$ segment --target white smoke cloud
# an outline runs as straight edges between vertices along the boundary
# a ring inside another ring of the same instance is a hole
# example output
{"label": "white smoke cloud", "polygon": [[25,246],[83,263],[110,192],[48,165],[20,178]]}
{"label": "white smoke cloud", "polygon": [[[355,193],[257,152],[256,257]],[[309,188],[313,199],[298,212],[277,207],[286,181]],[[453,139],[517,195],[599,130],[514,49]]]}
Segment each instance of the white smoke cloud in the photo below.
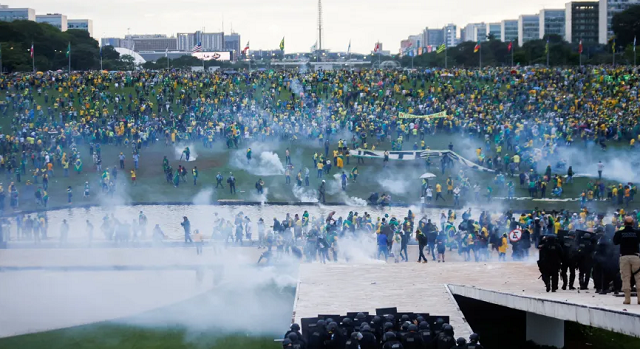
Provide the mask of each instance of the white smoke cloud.
{"label": "white smoke cloud", "polygon": [[192,144],[181,145],[177,145],[177,144],[173,146],[175,160],[187,161],[186,160],[186,156],[182,154],[187,146],[190,150],[190,155],[189,162],[195,161],[198,157],[198,153],[196,152],[195,145],[191,143]]}

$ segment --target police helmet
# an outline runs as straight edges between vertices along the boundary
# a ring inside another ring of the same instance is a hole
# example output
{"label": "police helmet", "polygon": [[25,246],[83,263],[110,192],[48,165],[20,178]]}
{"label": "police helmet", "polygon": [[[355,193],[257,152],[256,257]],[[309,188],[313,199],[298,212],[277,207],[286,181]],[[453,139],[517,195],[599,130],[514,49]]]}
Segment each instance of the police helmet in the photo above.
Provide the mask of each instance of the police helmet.
{"label": "police helmet", "polygon": [[465,345],[466,343],[466,339],[462,337],[459,337],[456,341],[457,345],[460,346]]}
{"label": "police helmet", "polygon": [[479,335],[476,333],[472,333],[474,334],[471,334],[469,338],[471,340],[469,341],[475,342],[479,341]]}
{"label": "police helmet", "polygon": [[327,331],[332,332],[330,331],[334,331],[336,330],[338,326],[337,323],[333,322],[331,322],[327,327]]}
{"label": "police helmet", "polygon": [[293,331],[298,331],[300,330],[300,326],[296,323],[295,323],[291,325],[290,329]]}
{"label": "police helmet", "polygon": [[386,332],[383,337],[384,342],[396,339],[396,336],[394,332]]}
{"label": "police helmet", "polygon": [[412,332],[416,332],[418,329],[418,327],[416,325],[412,324],[410,326],[409,324],[408,330]]}

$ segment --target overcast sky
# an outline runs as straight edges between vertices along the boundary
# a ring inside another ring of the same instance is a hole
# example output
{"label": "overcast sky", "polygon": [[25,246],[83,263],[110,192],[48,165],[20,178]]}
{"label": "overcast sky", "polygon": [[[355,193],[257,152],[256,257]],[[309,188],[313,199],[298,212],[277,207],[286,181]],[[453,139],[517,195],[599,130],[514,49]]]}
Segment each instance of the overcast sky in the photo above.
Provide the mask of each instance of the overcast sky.
{"label": "overcast sky", "polygon": [[[220,32],[224,18],[224,32],[235,31],[241,35],[242,46],[249,40],[251,49],[275,49],[284,35],[286,52],[307,52],[317,39],[317,0],[56,0],[0,0],[0,3],[15,7],[28,7],[36,9],[36,14],[61,13],[71,18],[88,18],[93,20],[95,38],[110,37],[123,37],[129,30],[133,34],[163,34],[174,35],[178,32],[193,32],[204,27],[207,32]],[[460,27],[473,22],[498,22],[504,19],[515,19],[521,14],[533,14],[544,8],[563,8],[567,0],[451,0],[447,1],[413,0],[323,0],[323,20],[324,26],[323,47],[336,51],[346,51],[350,39],[352,43],[352,52],[369,53],[373,48],[376,40],[381,40],[384,50],[398,51],[400,41],[409,35],[418,34],[426,27],[439,28],[450,22]]]}

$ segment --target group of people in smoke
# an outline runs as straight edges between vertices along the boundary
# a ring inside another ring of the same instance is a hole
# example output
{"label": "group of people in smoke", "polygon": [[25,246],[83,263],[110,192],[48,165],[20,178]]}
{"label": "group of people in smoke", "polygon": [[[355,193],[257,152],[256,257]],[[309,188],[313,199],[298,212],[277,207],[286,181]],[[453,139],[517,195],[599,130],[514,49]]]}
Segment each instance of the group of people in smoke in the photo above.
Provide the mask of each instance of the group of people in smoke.
{"label": "group of people in smoke", "polygon": [[[236,74],[178,71],[94,72],[59,73],[55,72],[15,74],[0,76],[0,113],[11,116],[11,128],[4,128],[0,143],[0,171],[7,173],[8,195],[0,189],[0,206],[9,196],[17,206],[21,192],[17,184],[25,182],[24,190],[38,194],[40,204],[46,205],[52,173],[84,172],[82,156],[87,146],[95,169],[101,177],[87,183],[87,192],[97,183],[106,194],[116,192],[118,172],[127,171],[121,178],[136,179],[140,154],[154,143],[176,144],[187,141],[211,148],[216,140],[223,140],[228,148],[236,148],[246,139],[257,141],[277,140],[289,142],[313,140],[326,150],[304,166],[323,174],[326,165],[337,167],[342,163],[344,175],[357,180],[357,165],[349,168],[349,153],[339,149],[350,148],[374,149],[384,141],[392,149],[428,149],[428,136],[439,133],[474,138],[485,144],[478,149],[476,162],[498,172],[493,183],[472,183],[468,174],[456,177],[446,184],[451,200],[478,197],[512,196],[515,175],[536,196],[563,195],[564,176],[573,177],[571,166],[564,159],[548,165],[542,176],[545,159],[553,158],[560,147],[605,146],[611,142],[634,148],[640,133],[636,118],[626,111],[638,107],[638,77],[625,67],[562,68],[556,69],[488,67],[480,70],[454,69],[413,72],[376,70],[319,72],[306,74],[294,72],[243,72]],[[584,202],[604,197],[630,202],[637,189],[633,183],[606,182],[599,178],[584,188]],[[189,175],[197,182],[197,168],[171,169],[163,164],[169,182],[177,186]],[[102,166],[101,146],[119,148],[118,159],[104,159],[116,162],[121,166]],[[419,116],[446,111],[445,118],[398,118],[400,111]],[[336,145],[336,135],[345,133],[350,136]],[[308,176],[298,169],[289,176]]]}
{"label": "group of people in smoke", "polygon": [[282,345],[284,349],[451,349],[455,348],[470,349],[482,349],[483,347],[479,342],[479,335],[475,333],[471,334],[468,341],[462,337],[455,339],[454,328],[440,318],[432,327],[421,315],[412,320],[408,315],[396,316],[389,314],[382,316],[375,316],[369,321],[365,313],[357,313],[354,319],[346,317],[341,320],[329,318],[323,320],[319,320],[303,334],[298,324],[292,324],[289,330],[285,333]]}

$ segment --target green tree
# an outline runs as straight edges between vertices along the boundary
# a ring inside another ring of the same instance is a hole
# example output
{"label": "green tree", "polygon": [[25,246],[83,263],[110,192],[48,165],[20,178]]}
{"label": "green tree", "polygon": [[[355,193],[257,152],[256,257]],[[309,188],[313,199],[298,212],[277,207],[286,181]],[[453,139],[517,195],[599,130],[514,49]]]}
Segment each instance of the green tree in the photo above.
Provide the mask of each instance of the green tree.
{"label": "green tree", "polygon": [[634,38],[640,37],[640,5],[630,6],[627,10],[615,14],[612,19],[612,29],[615,35],[616,45],[619,46],[625,47],[633,44]]}

